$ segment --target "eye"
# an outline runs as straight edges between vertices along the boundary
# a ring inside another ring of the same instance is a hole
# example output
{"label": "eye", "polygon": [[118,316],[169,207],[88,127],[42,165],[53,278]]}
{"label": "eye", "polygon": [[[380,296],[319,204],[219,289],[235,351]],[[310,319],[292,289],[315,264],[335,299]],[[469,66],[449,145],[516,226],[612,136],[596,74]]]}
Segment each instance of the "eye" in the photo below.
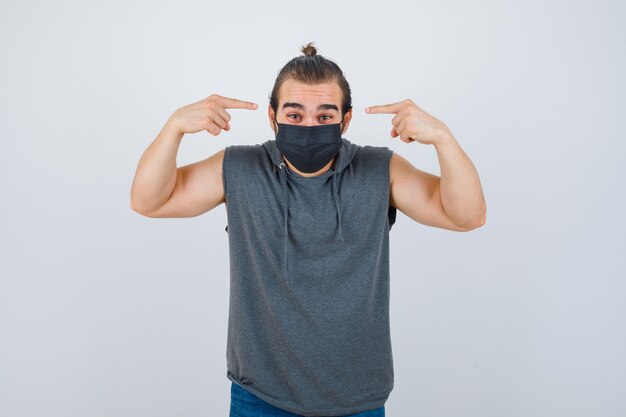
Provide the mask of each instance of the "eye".
{"label": "eye", "polygon": [[299,116],[300,115],[293,113],[291,113],[287,115],[287,118],[294,118],[292,117],[290,116],[295,116],[296,120]]}
{"label": "eye", "polygon": [[328,115],[323,115],[319,117],[322,118],[326,117],[328,119],[322,119],[324,120],[328,120],[332,118],[332,116]]}

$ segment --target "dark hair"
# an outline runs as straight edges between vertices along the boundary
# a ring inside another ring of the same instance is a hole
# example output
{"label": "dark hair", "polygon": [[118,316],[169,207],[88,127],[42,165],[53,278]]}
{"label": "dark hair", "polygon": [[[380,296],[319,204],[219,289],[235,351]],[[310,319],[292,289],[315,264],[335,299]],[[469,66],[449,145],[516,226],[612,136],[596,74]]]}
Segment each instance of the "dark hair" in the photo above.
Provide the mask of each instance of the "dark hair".
{"label": "dark hair", "polygon": [[308,84],[316,84],[331,81],[336,81],[341,89],[343,94],[343,98],[341,108],[342,112],[342,116],[352,108],[351,91],[350,87],[342,71],[336,63],[320,55],[317,55],[317,50],[313,45],[313,41],[300,48],[304,55],[293,58],[280,70],[269,98],[272,109],[277,115],[278,109],[278,93],[280,88],[284,81],[290,78]]}

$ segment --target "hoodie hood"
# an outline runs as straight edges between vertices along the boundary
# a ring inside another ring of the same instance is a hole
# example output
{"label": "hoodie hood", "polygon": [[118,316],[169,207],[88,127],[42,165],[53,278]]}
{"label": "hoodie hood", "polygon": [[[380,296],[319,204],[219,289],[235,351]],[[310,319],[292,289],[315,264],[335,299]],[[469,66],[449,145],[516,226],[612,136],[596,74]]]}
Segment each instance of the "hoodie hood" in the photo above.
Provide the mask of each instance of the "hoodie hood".
{"label": "hoodie hood", "polygon": [[[342,241],[344,240],[341,222],[341,213],[337,185],[337,176],[342,174],[342,172],[351,162],[358,151],[359,146],[350,142],[346,139],[342,137],[342,145],[335,157],[334,163],[329,170],[315,177],[318,178],[331,176],[331,190],[335,203],[338,224],[335,236],[337,240]],[[287,278],[287,261],[288,227],[288,209],[289,205],[287,187],[288,174],[287,173],[288,166],[284,162],[282,154],[276,145],[276,140],[268,140],[262,144],[273,164],[279,173],[283,192],[284,234],[284,273]],[[292,171],[294,175],[300,175]]]}

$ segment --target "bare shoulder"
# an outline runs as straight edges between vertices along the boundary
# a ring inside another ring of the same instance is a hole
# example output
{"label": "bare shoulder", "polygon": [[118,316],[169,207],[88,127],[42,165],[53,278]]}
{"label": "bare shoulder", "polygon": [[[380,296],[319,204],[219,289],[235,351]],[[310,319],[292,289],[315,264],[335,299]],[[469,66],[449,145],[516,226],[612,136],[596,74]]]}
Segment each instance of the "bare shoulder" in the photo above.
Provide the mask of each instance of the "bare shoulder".
{"label": "bare shoulder", "polygon": [[194,217],[207,212],[213,209],[225,201],[222,171],[225,149],[221,149],[207,158],[178,168],[176,183],[173,191],[166,203],[156,210],[147,214],[148,217],[171,218]]}

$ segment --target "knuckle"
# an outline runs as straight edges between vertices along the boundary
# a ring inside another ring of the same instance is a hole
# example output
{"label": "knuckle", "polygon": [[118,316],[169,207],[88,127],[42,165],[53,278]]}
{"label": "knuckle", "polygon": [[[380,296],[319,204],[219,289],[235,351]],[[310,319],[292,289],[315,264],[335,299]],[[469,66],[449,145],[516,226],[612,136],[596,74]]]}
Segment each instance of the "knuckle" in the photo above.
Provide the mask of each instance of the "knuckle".
{"label": "knuckle", "polygon": [[219,127],[220,123],[219,117],[214,113],[213,115],[214,116],[210,118],[210,123],[212,123],[214,125]]}

